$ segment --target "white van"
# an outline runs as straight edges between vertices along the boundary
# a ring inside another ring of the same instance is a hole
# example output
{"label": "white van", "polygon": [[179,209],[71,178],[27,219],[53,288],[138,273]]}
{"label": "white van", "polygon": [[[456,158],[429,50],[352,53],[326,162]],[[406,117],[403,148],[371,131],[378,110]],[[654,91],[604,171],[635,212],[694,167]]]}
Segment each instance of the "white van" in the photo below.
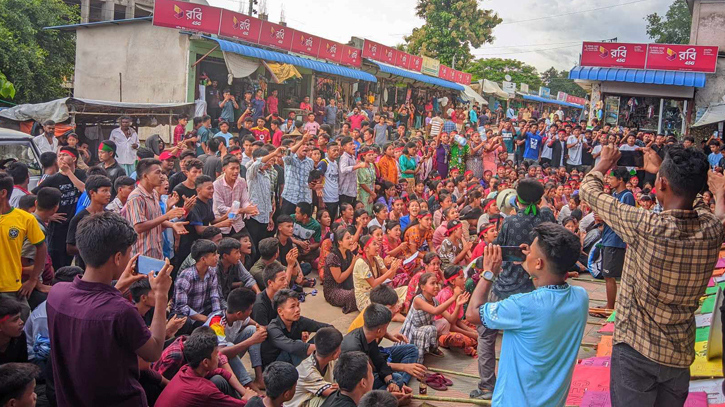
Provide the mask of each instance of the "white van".
{"label": "white van", "polygon": [[30,135],[17,131],[4,128],[0,128],[0,163],[11,158],[23,163],[29,168],[30,180],[28,190],[35,188],[40,180],[43,172],[40,162],[40,153],[36,145],[34,144]]}

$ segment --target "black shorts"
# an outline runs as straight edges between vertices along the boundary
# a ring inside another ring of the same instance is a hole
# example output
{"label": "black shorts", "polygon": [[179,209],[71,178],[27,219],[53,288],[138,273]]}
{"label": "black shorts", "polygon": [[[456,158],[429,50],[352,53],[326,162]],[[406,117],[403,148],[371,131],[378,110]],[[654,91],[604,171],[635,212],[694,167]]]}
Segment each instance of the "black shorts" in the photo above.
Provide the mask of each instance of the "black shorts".
{"label": "black shorts", "polygon": [[617,278],[621,277],[624,261],[626,248],[607,247],[603,247],[602,254],[602,273],[605,278]]}

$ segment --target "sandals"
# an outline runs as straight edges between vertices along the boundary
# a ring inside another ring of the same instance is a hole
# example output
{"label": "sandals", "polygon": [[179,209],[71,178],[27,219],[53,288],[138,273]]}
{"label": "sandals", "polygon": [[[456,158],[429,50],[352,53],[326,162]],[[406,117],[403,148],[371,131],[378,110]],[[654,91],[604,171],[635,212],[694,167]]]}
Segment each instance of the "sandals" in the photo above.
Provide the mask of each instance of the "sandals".
{"label": "sandals", "polygon": [[444,355],[444,353],[437,347],[436,347],[429,350],[428,353],[429,354],[436,357],[443,357]]}
{"label": "sandals", "polygon": [[433,373],[425,375],[425,382],[427,385],[435,390],[442,391],[446,391],[449,387],[453,385],[452,381],[446,378],[440,373]]}

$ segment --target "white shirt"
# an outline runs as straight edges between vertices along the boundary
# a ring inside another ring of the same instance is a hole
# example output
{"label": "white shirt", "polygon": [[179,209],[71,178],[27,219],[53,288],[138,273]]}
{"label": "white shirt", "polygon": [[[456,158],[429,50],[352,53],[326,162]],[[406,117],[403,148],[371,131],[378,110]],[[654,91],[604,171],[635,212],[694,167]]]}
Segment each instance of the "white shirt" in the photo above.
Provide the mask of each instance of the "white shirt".
{"label": "white shirt", "polygon": [[564,120],[564,112],[560,109],[555,112],[556,116],[558,116],[559,120]]}
{"label": "white shirt", "polygon": [[39,150],[41,154],[47,152],[56,152],[60,143],[56,137],[52,137],[52,144],[48,142],[47,137],[46,139],[45,133],[43,133],[33,138],[33,142],[35,143]]}
{"label": "white shirt", "polygon": [[569,156],[567,160],[567,164],[572,165],[581,165],[582,161],[582,143],[576,136],[572,135],[567,138],[566,144],[569,145],[576,143],[575,147],[568,148],[568,152]]}
{"label": "white shirt", "polygon": [[600,155],[596,157],[595,162],[595,166],[598,165],[601,159],[601,155],[602,146],[603,145],[599,144],[594,147],[593,148],[591,152],[593,154],[600,154]]}
{"label": "white shirt", "polygon": [[136,153],[137,149],[132,148],[132,144],[140,145],[138,135],[133,128],[129,128],[131,132],[131,136],[127,137],[120,128],[116,128],[111,132],[109,140],[115,143],[117,147],[116,153],[118,154],[117,161],[121,164],[134,164],[137,158]]}

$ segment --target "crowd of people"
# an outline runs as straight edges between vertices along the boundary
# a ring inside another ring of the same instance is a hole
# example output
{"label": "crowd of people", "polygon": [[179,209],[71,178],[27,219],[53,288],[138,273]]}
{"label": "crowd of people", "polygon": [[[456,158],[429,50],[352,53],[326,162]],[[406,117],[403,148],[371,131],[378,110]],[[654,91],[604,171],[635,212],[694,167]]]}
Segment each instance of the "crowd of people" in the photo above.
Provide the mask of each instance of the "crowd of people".
{"label": "crowd of people", "polygon": [[[683,405],[694,354],[694,314],[724,239],[725,181],[721,140],[713,138],[696,147],[692,137],[683,139],[566,118],[560,110],[536,119],[526,107],[519,111],[418,101],[390,109],[362,101],[338,124],[327,109],[336,102],[317,100],[304,121],[278,119],[275,91],[265,101],[261,91],[238,102],[224,89],[212,116],[179,117],[171,144],[154,135],[143,147],[129,117],[120,117],[118,128],[98,148],[97,159],[79,147],[76,134],[57,140],[51,120],[36,139],[44,175],[31,191],[29,169],[19,161],[8,164],[0,178],[0,405],[35,405],[35,381],[44,383],[47,403],[62,406],[283,406],[392,406],[410,402],[412,377],[439,391],[451,383],[424,366],[426,355],[444,356],[443,348],[454,348],[478,358],[480,381],[469,397],[493,401],[493,405],[564,405],[589,310],[587,291],[566,282],[584,272],[606,281],[607,308],[617,310],[612,367],[612,405]],[[345,332],[301,313],[300,303],[319,289],[328,304],[359,315]],[[497,370],[495,346],[498,330],[505,331]],[[399,332],[388,329],[392,321],[403,322]]]}

